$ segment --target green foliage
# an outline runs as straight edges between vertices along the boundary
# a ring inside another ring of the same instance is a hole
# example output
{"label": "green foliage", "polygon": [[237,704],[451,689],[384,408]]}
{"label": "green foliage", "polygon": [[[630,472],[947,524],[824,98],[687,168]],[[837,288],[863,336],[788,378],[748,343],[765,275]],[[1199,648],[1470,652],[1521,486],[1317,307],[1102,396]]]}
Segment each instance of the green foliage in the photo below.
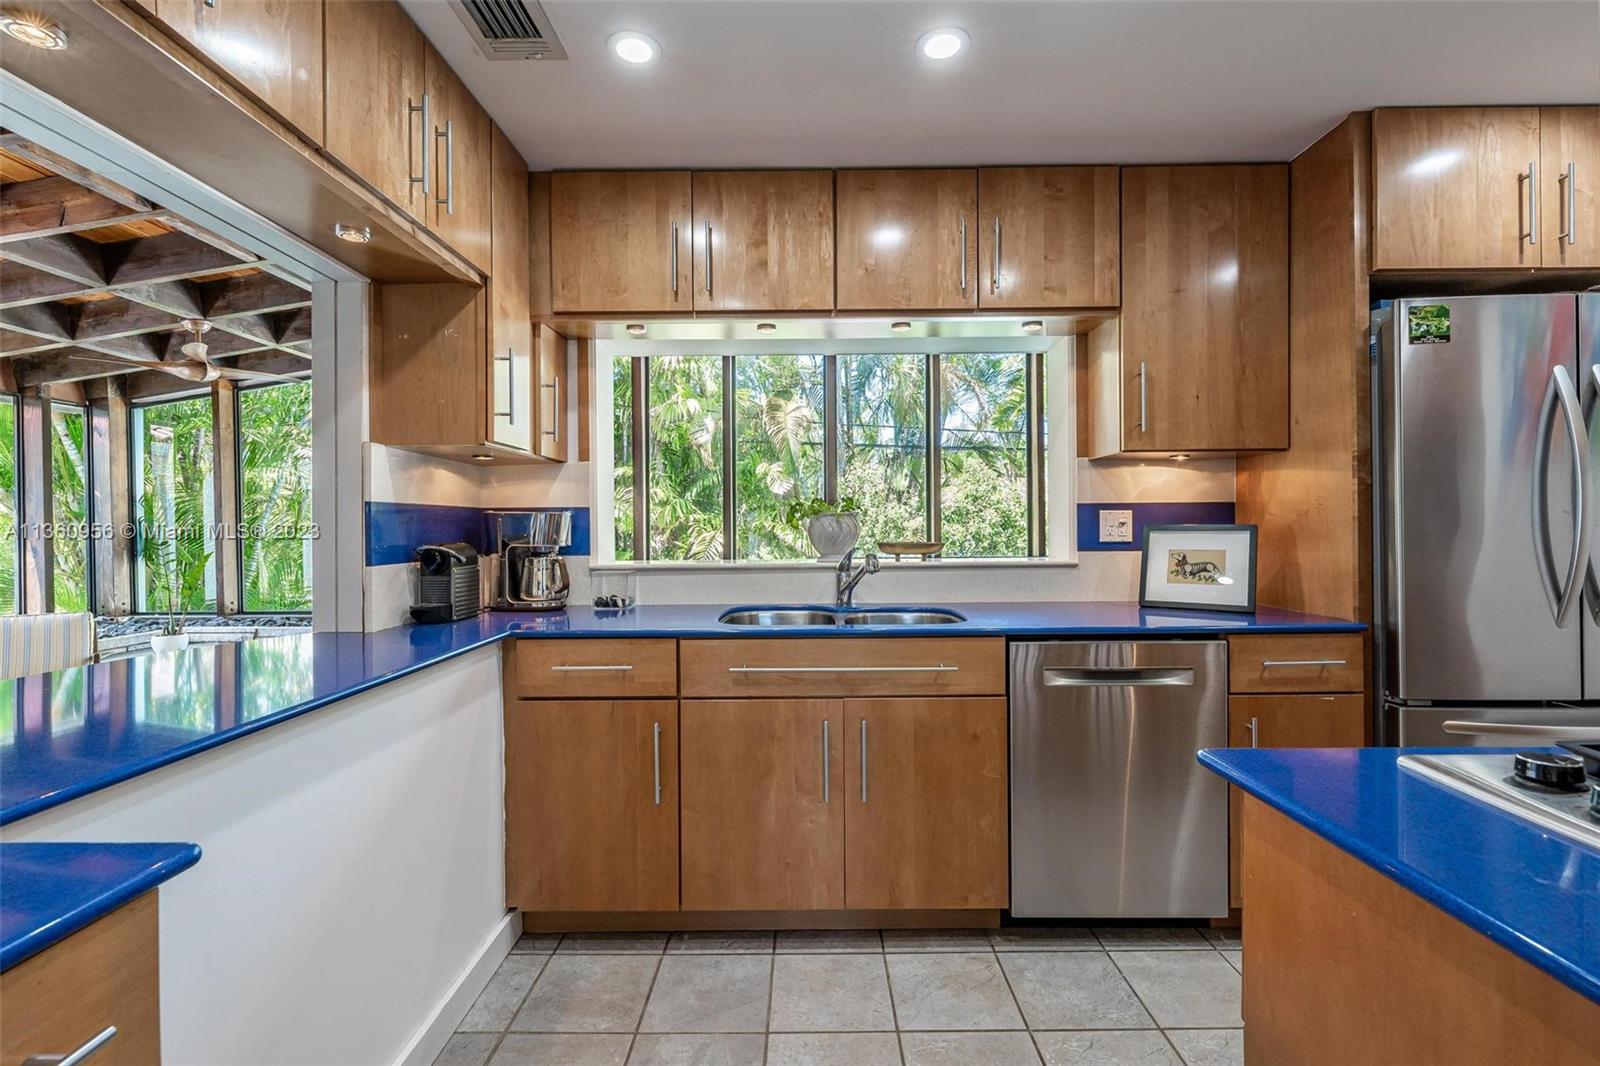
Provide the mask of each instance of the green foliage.
{"label": "green foliage", "polygon": [[18,554],[18,523],[16,431],[16,411],[14,398],[0,395],[0,613],[16,613],[19,609],[17,576]]}
{"label": "green foliage", "polygon": [[648,395],[649,455],[649,555],[650,559],[708,561],[723,557],[722,492],[723,448],[721,358],[712,356],[670,356],[651,360]]}
{"label": "green foliage", "polygon": [[215,598],[209,535],[212,518],[212,414],[209,396],[135,408],[133,419],[138,468],[139,555],[142,563],[138,610],[166,613],[172,626],[178,614],[213,610]]}
{"label": "green foliage", "polygon": [[613,363],[613,448],[615,557],[619,560],[633,560],[637,558],[636,533],[634,526],[635,473],[636,455],[631,412],[633,401],[633,359],[618,358]]}
{"label": "green foliage", "polygon": [[241,517],[245,530],[242,540],[243,609],[248,612],[299,612],[311,608],[311,490],[312,468],[311,385],[307,382],[247,389],[237,392],[240,447]]}
{"label": "green foliage", "polygon": [[89,568],[90,546],[87,534],[89,503],[87,471],[87,414],[83,408],[51,404],[51,428],[52,528],[50,537],[54,574],[54,610],[62,612],[81,612],[89,609]]}
{"label": "green foliage", "polygon": [[928,537],[927,474],[927,359],[922,355],[844,355],[838,358],[840,426],[839,439],[840,460],[839,491],[858,500],[863,545],[888,540],[919,540]]}
{"label": "green foliage", "polygon": [[832,503],[821,497],[793,501],[786,505],[783,512],[785,522],[797,530],[803,531],[807,520],[818,515],[831,514],[846,514],[859,512],[860,502],[851,496],[843,496],[836,503]]}
{"label": "green foliage", "polygon": [[815,556],[802,527],[788,517],[791,509],[806,499],[819,500],[823,489],[823,359],[816,356],[766,355],[736,358],[734,412],[736,436],[736,558],[759,560],[795,560]]}

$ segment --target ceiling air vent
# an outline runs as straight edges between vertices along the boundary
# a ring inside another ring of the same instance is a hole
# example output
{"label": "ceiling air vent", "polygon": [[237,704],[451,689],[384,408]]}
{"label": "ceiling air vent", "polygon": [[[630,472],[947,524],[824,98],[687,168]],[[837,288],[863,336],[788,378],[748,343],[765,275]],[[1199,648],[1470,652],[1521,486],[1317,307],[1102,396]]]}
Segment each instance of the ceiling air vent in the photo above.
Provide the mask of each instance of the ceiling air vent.
{"label": "ceiling air vent", "polygon": [[450,6],[454,9],[481,52],[490,60],[566,59],[567,55],[542,7],[534,0],[450,0]]}

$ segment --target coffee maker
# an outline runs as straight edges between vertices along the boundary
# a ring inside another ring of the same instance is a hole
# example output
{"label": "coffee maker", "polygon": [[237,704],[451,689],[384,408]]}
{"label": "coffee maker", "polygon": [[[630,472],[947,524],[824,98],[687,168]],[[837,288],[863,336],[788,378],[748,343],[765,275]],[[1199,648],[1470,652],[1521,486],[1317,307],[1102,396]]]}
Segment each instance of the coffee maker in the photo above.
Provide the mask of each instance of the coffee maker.
{"label": "coffee maker", "polygon": [[490,511],[486,513],[497,563],[492,608],[499,610],[557,610],[565,607],[570,586],[568,570],[558,551],[571,543],[571,510],[547,511]]}

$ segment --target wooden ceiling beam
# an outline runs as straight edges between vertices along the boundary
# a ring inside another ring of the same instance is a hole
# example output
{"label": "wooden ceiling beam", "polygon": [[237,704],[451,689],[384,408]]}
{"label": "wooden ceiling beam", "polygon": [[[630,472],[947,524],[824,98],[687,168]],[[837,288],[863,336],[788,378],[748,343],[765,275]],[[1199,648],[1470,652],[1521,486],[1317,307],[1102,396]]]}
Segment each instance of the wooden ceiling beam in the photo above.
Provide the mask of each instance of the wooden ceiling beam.
{"label": "wooden ceiling beam", "polygon": [[90,230],[109,225],[163,219],[169,214],[161,209],[135,211],[67,178],[55,175],[49,177],[0,185],[0,243]]}
{"label": "wooden ceiling beam", "polygon": [[281,313],[276,316],[277,331],[275,339],[280,344],[308,344],[312,338],[312,312],[310,307],[304,307],[295,310]]}
{"label": "wooden ceiling beam", "polygon": [[[186,233],[175,232],[102,246],[107,284],[116,289],[138,284],[189,279],[197,276],[237,267],[254,259],[241,259],[234,252],[208,244]],[[0,255],[6,254],[7,246],[0,246]]]}
{"label": "wooden ceiling beam", "polygon": [[239,314],[261,314],[311,306],[311,292],[265,271],[256,274],[200,283],[201,297],[206,317],[214,321]]}
{"label": "wooden ceiling beam", "polygon": [[18,262],[0,262],[0,308],[12,308],[51,301],[85,292],[84,286],[79,283],[32,267]]}
{"label": "wooden ceiling beam", "polygon": [[132,211],[146,211],[154,208],[153,204],[132,190],[37,144],[15,133],[2,133],[0,137],[0,149],[74,182]]}
{"label": "wooden ceiling beam", "polygon": [[25,266],[34,270],[46,272],[75,283],[86,291],[104,288],[107,283],[107,263],[101,246],[73,234],[64,234],[34,238],[0,245],[0,260]]}
{"label": "wooden ceiling beam", "polygon": [[162,331],[176,327],[179,317],[167,310],[130,300],[123,296],[80,305],[72,335],[73,340],[84,342],[105,338]]}
{"label": "wooden ceiling beam", "polygon": [[134,372],[139,369],[137,364],[121,361],[102,354],[80,349],[67,349],[40,355],[20,357],[8,361],[14,370],[17,386],[23,388],[84,380]]}
{"label": "wooden ceiling beam", "polygon": [[[7,332],[8,339],[0,342],[0,351],[17,353],[56,343],[71,343],[73,336],[72,314],[65,305],[40,303],[0,309],[0,328]],[[13,342],[12,337],[21,338],[25,343]]]}

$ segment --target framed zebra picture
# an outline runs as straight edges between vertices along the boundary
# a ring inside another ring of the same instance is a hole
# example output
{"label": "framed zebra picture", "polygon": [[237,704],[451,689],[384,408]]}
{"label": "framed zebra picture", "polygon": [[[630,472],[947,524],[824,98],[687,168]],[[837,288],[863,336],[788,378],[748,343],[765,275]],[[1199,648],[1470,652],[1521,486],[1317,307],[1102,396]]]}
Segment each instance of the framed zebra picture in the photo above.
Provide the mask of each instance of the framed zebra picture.
{"label": "framed zebra picture", "polygon": [[1140,606],[1147,607],[1254,612],[1256,600],[1257,527],[1253,525],[1196,525],[1153,525],[1144,527],[1140,584]]}

